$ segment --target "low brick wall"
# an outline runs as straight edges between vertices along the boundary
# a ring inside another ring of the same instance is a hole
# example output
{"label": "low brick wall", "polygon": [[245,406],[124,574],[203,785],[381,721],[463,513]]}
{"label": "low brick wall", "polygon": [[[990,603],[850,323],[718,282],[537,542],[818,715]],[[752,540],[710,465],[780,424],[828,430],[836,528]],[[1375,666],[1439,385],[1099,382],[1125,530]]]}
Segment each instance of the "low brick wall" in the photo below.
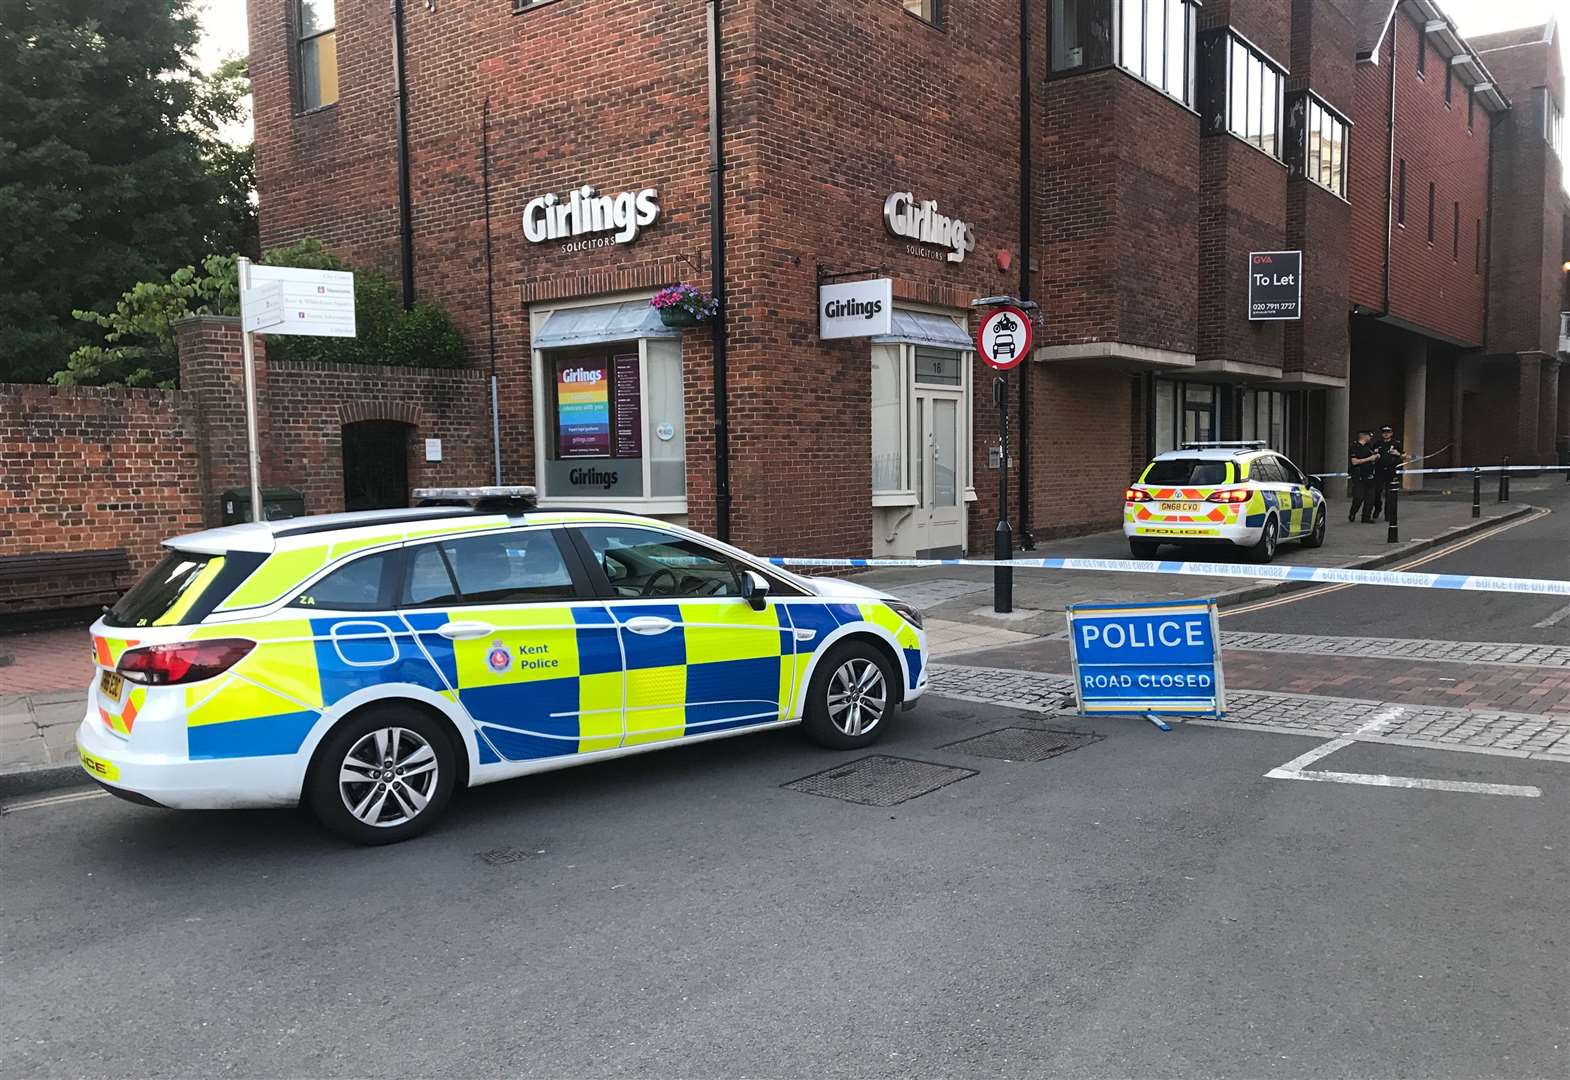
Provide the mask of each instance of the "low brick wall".
{"label": "low brick wall", "polygon": [[0,384],[0,556],[126,548],[132,565],[129,580],[65,576],[38,583],[0,583],[0,609],[7,613],[109,601],[156,560],[161,539],[201,528],[203,499],[194,416],[187,397],[179,391],[140,390]]}

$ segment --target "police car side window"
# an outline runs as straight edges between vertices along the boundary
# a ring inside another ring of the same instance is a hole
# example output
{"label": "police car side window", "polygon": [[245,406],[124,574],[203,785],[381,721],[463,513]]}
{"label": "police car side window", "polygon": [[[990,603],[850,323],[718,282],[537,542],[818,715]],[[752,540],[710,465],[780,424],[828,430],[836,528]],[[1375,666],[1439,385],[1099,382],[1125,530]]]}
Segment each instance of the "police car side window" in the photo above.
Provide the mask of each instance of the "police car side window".
{"label": "police car side window", "polygon": [[1280,472],[1284,482],[1300,485],[1306,484],[1306,480],[1300,470],[1292,463],[1286,459],[1278,457],[1274,459],[1277,468]]}
{"label": "police car side window", "polygon": [[326,575],[301,593],[289,606],[298,607],[353,611],[383,610],[387,605],[383,602],[382,587],[390,553],[383,553],[358,559]]}
{"label": "police car side window", "polygon": [[1265,457],[1256,459],[1251,465],[1249,473],[1249,479],[1256,482],[1265,483],[1277,483],[1284,482],[1284,477],[1272,458]]}
{"label": "police car side window", "polygon": [[640,527],[582,527],[581,533],[610,582],[614,594],[619,598],[704,597],[740,597],[742,593],[739,574],[733,560],[692,540]]}
{"label": "police car side window", "polygon": [[442,546],[456,579],[461,600],[464,604],[518,603],[573,600],[577,598],[571,575],[552,531],[537,531],[494,534],[444,542]]}
{"label": "police car side window", "polygon": [[458,602],[457,592],[438,543],[430,543],[411,550],[400,606],[426,606],[454,604]]}

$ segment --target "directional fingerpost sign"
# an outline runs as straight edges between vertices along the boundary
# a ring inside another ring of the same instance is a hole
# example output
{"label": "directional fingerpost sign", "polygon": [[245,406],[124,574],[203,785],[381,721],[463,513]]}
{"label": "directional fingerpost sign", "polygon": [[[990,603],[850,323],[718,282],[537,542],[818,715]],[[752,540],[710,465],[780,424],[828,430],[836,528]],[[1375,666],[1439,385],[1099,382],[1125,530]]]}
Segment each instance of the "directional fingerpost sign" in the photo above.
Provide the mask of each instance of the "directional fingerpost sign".
{"label": "directional fingerpost sign", "polygon": [[1077,706],[1081,714],[1157,714],[1220,715],[1225,705],[1216,605],[1213,600],[1112,604],[1074,604],[1067,609]]}
{"label": "directional fingerpost sign", "polygon": [[981,321],[976,337],[978,354],[988,366],[1004,371],[1015,367],[1031,352],[1033,333],[1029,316],[1018,307],[1005,306],[991,310]]}

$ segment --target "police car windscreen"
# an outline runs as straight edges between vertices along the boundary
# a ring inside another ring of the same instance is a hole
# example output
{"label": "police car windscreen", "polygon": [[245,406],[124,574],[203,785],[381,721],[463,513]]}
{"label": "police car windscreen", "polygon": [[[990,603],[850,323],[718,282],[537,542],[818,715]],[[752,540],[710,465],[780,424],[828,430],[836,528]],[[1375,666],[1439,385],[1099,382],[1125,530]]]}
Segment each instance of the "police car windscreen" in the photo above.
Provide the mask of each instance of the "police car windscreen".
{"label": "police car windscreen", "polygon": [[153,625],[173,610],[187,591],[195,584],[202,571],[217,556],[173,551],[165,556],[141,581],[122,597],[104,616],[104,622],[111,626],[134,627]]}
{"label": "police car windscreen", "polygon": [[1207,486],[1227,483],[1227,465],[1225,461],[1194,458],[1174,458],[1154,461],[1142,482],[1149,485],[1170,486]]}

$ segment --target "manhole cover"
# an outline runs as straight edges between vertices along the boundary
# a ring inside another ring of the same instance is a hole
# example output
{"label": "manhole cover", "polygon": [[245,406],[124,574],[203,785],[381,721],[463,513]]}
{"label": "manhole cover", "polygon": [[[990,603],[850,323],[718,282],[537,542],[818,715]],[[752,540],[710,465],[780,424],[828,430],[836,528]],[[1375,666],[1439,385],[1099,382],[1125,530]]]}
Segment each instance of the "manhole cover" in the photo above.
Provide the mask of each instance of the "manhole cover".
{"label": "manhole cover", "polygon": [[891,806],[910,800],[975,774],[975,770],[883,755],[873,755],[781,785],[788,789],[865,805],[882,807]]}
{"label": "manhole cover", "polygon": [[1020,762],[1034,762],[1043,761],[1100,740],[1101,735],[1044,729],[1010,727],[987,733],[947,745],[940,748],[970,755]]}
{"label": "manhole cover", "polygon": [[529,858],[531,853],[523,849],[508,847],[502,847],[478,853],[480,859],[487,864],[494,866],[506,865],[520,862]]}

